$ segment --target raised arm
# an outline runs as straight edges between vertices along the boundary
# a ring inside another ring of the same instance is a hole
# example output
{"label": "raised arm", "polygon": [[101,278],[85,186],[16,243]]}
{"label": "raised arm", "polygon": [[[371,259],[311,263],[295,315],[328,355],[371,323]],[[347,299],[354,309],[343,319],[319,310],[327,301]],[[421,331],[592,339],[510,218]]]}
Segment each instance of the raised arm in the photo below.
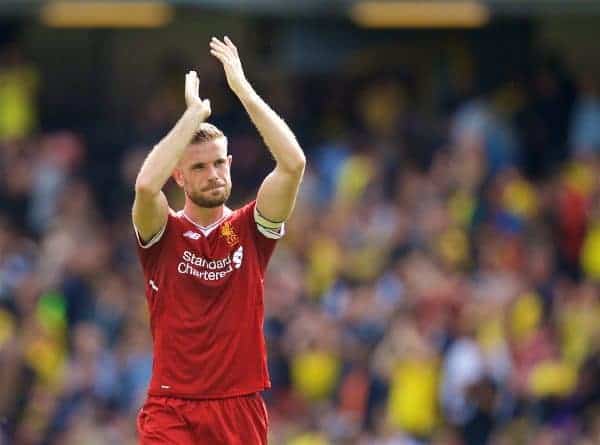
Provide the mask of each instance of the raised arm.
{"label": "raised arm", "polygon": [[137,177],[135,187],[135,198],[132,211],[133,223],[142,241],[148,242],[165,227],[168,214],[168,203],[162,189],[172,173],[187,146],[202,123],[211,113],[209,100],[200,100],[198,92],[199,80],[195,70],[186,74],[185,93],[187,108],[183,115],[173,128],[151,151],[146,158]]}
{"label": "raised arm", "polygon": [[281,222],[286,220],[293,209],[306,162],[304,154],[293,133],[287,125],[258,95],[245,77],[237,49],[227,36],[223,42],[213,37],[210,44],[211,52],[223,65],[229,86],[239,99],[262,137],[266,145],[275,159],[276,165],[274,169],[264,180],[257,195],[257,209],[264,218],[273,222]]}

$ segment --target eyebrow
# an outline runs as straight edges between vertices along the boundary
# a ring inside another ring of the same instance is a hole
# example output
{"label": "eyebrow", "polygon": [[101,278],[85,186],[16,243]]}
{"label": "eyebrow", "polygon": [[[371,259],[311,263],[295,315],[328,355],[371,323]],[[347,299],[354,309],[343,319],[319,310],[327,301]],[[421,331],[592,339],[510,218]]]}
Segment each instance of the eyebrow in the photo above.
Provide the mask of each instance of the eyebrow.
{"label": "eyebrow", "polygon": [[[190,168],[202,167],[206,165],[208,163],[201,162],[197,162],[193,164],[192,164]],[[225,162],[226,160],[226,158],[218,158],[214,161],[213,161],[214,163],[221,162]]]}

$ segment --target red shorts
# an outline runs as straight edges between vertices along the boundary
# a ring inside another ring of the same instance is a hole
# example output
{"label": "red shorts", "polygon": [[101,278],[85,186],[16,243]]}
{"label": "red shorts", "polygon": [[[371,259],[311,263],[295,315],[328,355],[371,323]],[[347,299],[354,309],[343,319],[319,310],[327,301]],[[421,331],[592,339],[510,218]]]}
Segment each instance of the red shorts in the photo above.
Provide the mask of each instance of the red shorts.
{"label": "red shorts", "polygon": [[139,413],[137,421],[137,426],[141,445],[167,444],[182,445],[267,445],[267,439],[268,421],[266,407],[261,396],[257,393],[243,396],[220,399],[200,400],[184,399],[169,397],[149,396]]}

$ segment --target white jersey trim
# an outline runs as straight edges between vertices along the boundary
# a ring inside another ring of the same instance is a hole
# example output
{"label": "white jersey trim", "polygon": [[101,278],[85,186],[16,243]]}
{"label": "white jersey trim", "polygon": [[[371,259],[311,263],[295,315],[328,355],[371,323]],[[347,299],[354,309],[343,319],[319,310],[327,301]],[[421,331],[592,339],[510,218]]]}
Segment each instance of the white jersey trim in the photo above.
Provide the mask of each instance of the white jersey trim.
{"label": "white jersey trim", "polygon": [[142,242],[142,241],[141,237],[137,228],[134,223],[134,228],[136,236],[137,241],[140,247],[147,249],[151,247],[155,244],[159,242],[163,235],[166,229],[167,224],[164,225],[162,229],[147,242],[146,243]]}
{"label": "white jersey trim", "polygon": [[206,237],[213,231],[226,219],[234,212],[226,206],[224,210],[223,216],[216,221],[212,223],[207,226],[203,226],[195,222],[184,213],[183,209],[176,213],[180,216],[182,216],[200,230],[202,234]]}

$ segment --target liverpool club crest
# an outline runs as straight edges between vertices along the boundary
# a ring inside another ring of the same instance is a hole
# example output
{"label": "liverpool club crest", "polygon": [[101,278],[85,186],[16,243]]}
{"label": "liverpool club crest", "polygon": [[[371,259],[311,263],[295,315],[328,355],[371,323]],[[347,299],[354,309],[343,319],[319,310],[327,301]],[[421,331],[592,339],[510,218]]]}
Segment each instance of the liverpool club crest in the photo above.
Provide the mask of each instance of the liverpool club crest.
{"label": "liverpool club crest", "polygon": [[233,228],[230,222],[226,222],[222,224],[220,232],[221,236],[225,238],[225,240],[229,246],[233,246],[239,243],[239,237]]}

